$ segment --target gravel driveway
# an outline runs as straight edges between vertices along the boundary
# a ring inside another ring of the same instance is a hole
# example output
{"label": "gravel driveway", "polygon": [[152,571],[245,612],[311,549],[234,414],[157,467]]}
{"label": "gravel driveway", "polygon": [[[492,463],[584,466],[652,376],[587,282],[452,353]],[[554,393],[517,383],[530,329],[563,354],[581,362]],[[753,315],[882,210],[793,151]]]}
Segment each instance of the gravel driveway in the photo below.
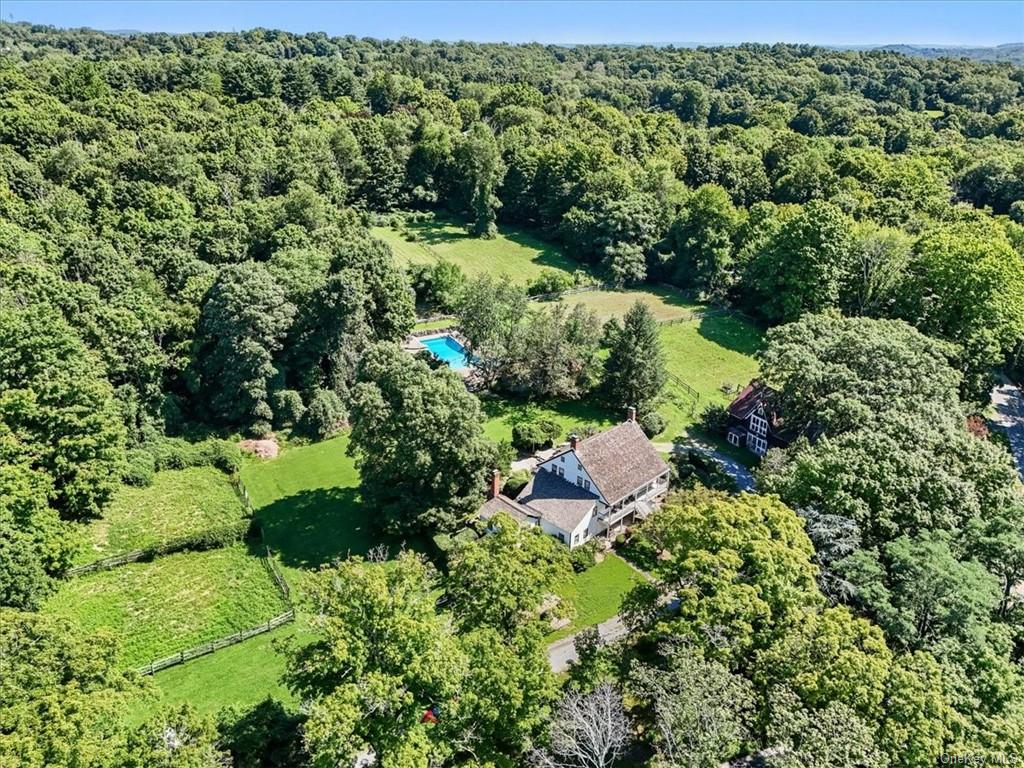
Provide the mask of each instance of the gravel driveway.
{"label": "gravel driveway", "polygon": [[1018,387],[1010,383],[1004,383],[994,388],[992,392],[992,400],[996,414],[993,420],[997,426],[1007,432],[1021,478],[1024,480],[1024,395]]}

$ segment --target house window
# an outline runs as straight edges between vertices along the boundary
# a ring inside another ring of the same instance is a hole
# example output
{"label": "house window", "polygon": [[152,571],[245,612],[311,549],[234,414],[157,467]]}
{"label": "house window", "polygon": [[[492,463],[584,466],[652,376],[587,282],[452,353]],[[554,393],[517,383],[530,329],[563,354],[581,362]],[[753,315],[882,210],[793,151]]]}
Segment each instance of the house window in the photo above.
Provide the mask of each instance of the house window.
{"label": "house window", "polygon": [[583,485],[584,489],[589,491],[591,488],[591,484],[589,480],[583,480]]}
{"label": "house window", "polygon": [[576,482],[577,486],[578,486],[582,487],[583,483],[582,478],[578,477],[577,475]]}
{"label": "house window", "polygon": [[578,533],[573,536],[573,544],[574,546],[578,544],[580,539],[580,534]]}
{"label": "house window", "polygon": [[563,533],[559,532],[560,533],[555,534],[556,538],[562,543],[564,544],[566,541],[565,536]]}
{"label": "house window", "polygon": [[750,428],[753,433],[760,436],[765,436],[767,432],[767,427],[768,425],[767,420],[760,416],[756,415],[752,415],[750,419]]}
{"label": "house window", "polygon": [[559,457],[559,461],[563,463],[564,463],[565,459],[565,455],[563,454]]}
{"label": "house window", "polygon": [[748,435],[747,444],[748,448],[753,452],[759,455],[764,455],[767,450],[767,443],[764,438],[754,435]]}
{"label": "house window", "polygon": [[577,465],[577,471],[581,471],[583,469],[582,464],[578,462]]}
{"label": "house window", "polygon": [[737,447],[741,446],[740,445],[740,434],[734,431],[730,431],[727,436],[727,439],[729,443]]}

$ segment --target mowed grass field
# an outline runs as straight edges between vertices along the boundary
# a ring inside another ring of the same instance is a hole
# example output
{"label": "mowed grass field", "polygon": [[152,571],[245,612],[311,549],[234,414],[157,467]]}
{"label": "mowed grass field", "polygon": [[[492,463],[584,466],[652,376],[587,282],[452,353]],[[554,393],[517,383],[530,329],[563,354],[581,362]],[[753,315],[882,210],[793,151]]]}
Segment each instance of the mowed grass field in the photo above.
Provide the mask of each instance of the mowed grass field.
{"label": "mowed grass field", "polygon": [[549,635],[546,639],[549,643],[575,633],[584,628],[598,624],[617,615],[626,595],[634,586],[643,582],[644,577],[617,555],[606,552],[603,561],[574,576],[556,587],[556,593],[565,601],[572,604],[575,609],[575,615],[570,625]]}
{"label": "mowed grass field", "polygon": [[687,299],[680,293],[662,286],[653,286],[642,289],[604,290],[583,292],[566,296],[561,301],[571,305],[580,304],[592,309],[602,321],[615,317],[622,317],[638,300],[649,306],[658,321],[691,317],[694,311],[703,310],[705,306]]}
{"label": "mowed grass field", "polygon": [[611,426],[622,420],[623,414],[613,413],[597,402],[585,400],[577,401],[556,401],[537,403],[511,400],[494,396],[481,398],[481,403],[487,420],[485,424],[485,435],[493,441],[511,441],[512,431],[517,423],[542,419],[554,421],[562,427],[564,439],[573,428],[585,425],[595,425],[601,428]]}
{"label": "mowed grass field", "polygon": [[373,511],[361,504],[358,492],[359,476],[353,459],[347,455],[349,436],[343,435],[320,443],[286,448],[277,458],[269,461],[250,459],[242,469],[241,475],[255,509],[255,515],[262,527],[264,542],[270,546],[290,575],[299,576],[298,571],[311,569],[351,555],[363,555],[380,543],[394,544],[393,551],[403,542],[386,542],[374,528]]}
{"label": "mowed grass field", "polygon": [[543,268],[551,268],[571,272],[585,267],[567,256],[555,245],[538,239],[529,232],[505,225],[500,226],[498,236],[493,239],[482,239],[468,235],[464,224],[440,215],[423,222],[408,222],[406,228],[418,238],[412,242],[400,231],[391,227],[372,227],[372,233],[389,244],[400,264],[430,263],[446,260],[458,265],[468,276],[483,274],[506,275],[514,282],[525,284],[539,276]]}
{"label": "mowed grass field", "polygon": [[85,531],[86,544],[76,556],[76,563],[80,564],[138,549],[230,524],[244,517],[245,511],[227,475],[212,467],[197,467],[180,470],[169,470],[156,473],[152,485],[142,488],[122,486],[104,511],[102,518],[90,522]]}
{"label": "mowed grass field", "polygon": [[249,707],[269,697],[291,707],[297,707],[299,702],[281,681],[285,668],[285,655],[278,650],[281,644],[290,642],[301,643],[311,637],[303,622],[296,621],[269,632],[157,673],[150,691],[138,704],[134,718],[140,722],[159,709],[189,704],[203,714],[213,715],[226,706]]}
{"label": "mowed grass field", "polygon": [[107,627],[121,638],[123,665],[135,668],[148,662],[261,623],[286,610],[287,606],[262,561],[251,553],[243,543],[229,547],[201,552],[178,553],[70,579],[46,604],[44,611],[74,620],[88,632]]}
{"label": "mowed grass field", "polygon": [[759,329],[749,322],[733,314],[721,313],[707,316],[697,320],[661,326],[660,334],[667,361],[667,370],[698,392],[699,399],[694,407],[692,399],[671,379],[666,387],[667,399],[658,409],[669,423],[661,437],[666,440],[676,438],[698,423],[703,409],[712,404],[727,405],[734,396],[723,391],[723,386],[745,385],[758,374],[758,366],[754,355],[763,345],[763,335]]}

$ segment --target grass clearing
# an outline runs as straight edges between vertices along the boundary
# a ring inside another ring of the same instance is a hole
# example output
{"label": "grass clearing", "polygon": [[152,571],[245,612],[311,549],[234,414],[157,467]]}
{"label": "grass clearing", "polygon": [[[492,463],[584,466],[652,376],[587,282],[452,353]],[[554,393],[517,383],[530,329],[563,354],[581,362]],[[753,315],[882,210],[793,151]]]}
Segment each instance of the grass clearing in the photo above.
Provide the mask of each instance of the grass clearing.
{"label": "grass clearing", "polygon": [[122,639],[122,661],[126,667],[137,667],[150,661],[259,624],[286,610],[287,606],[262,561],[251,553],[244,544],[202,552],[183,552],[93,573],[70,580],[46,603],[45,611],[74,620],[88,632],[107,627]]}
{"label": "grass clearing", "polygon": [[670,381],[667,387],[668,399],[658,410],[669,422],[661,437],[669,439],[675,438],[697,423],[704,408],[711,404],[727,405],[733,396],[723,391],[723,385],[744,385],[757,375],[758,366],[754,356],[763,343],[763,335],[760,330],[739,316],[724,313],[707,316],[694,321],[662,326],[661,337],[669,373],[683,380],[699,393],[700,399],[696,406],[691,409],[692,399],[686,395],[681,387]]}
{"label": "grass clearing", "polygon": [[580,304],[593,309],[601,321],[614,317],[622,317],[632,306],[638,300],[648,305],[657,320],[662,321],[666,320],[691,317],[694,311],[703,310],[705,306],[688,299],[678,292],[662,286],[653,286],[643,289],[589,291],[566,296],[561,300],[569,305]]}
{"label": "grass clearing", "polygon": [[391,227],[372,227],[372,233],[390,245],[399,263],[403,265],[436,262],[446,260],[458,265],[468,276],[483,274],[506,275],[514,282],[526,284],[539,276],[543,268],[572,272],[585,267],[566,255],[555,245],[539,239],[527,231],[505,225],[500,225],[497,237],[488,240],[467,235],[465,225],[453,219],[438,215],[421,222],[408,221],[405,228],[418,239],[411,241],[401,232]]}
{"label": "grass clearing", "polygon": [[123,486],[118,489],[102,518],[92,521],[85,530],[86,544],[76,558],[76,564],[88,563],[98,559],[146,547],[233,523],[245,517],[245,511],[227,475],[212,467],[195,467],[181,470],[169,470],[156,473],[152,485],[142,488]]}
{"label": "grass clearing", "polygon": [[178,666],[166,669],[153,676],[152,690],[138,702],[135,718],[140,722],[160,709],[190,704],[202,714],[214,715],[225,706],[249,707],[269,697],[293,708],[299,705],[298,699],[280,682],[285,669],[285,656],[278,646],[289,641],[300,643],[312,637],[304,623],[296,621],[269,632]]}
{"label": "grass clearing", "polygon": [[[382,543],[391,544],[393,554],[404,542],[389,540],[375,529],[372,509],[362,505],[358,492],[359,476],[353,458],[347,455],[349,435],[343,435],[309,445],[287,447],[275,460],[249,459],[240,472],[262,527],[264,542],[271,547],[289,576],[301,577],[299,570],[312,569],[350,555],[364,555],[373,547]],[[423,542],[408,541],[410,548],[422,550]]]}
{"label": "grass clearing", "polygon": [[643,582],[644,577],[615,553],[607,552],[602,562],[585,571],[574,574],[572,578],[556,586],[556,592],[561,598],[574,606],[576,613],[570,625],[551,634],[546,638],[549,643],[576,633],[582,629],[598,624],[611,618],[619,612],[624,598],[633,587]]}
{"label": "grass clearing", "polygon": [[421,322],[417,322],[413,327],[413,331],[421,331],[436,330],[448,328],[458,323],[456,319],[441,319]]}
{"label": "grass clearing", "polygon": [[622,420],[623,414],[614,414],[598,403],[584,400],[576,401],[525,402],[493,396],[481,398],[482,406],[486,416],[485,433],[488,438],[495,441],[505,440],[511,441],[513,427],[518,423],[543,419],[551,420],[560,424],[564,432],[563,439],[572,428],[584,425],[594,424],[601,428],[611,426]]}

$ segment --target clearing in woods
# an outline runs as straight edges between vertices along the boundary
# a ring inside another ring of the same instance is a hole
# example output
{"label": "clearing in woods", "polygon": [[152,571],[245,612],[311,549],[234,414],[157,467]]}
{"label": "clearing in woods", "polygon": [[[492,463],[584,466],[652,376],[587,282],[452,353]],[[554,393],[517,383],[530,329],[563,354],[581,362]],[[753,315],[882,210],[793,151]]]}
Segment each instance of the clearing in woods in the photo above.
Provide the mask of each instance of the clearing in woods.
{"label": "clearing in woods", "polygon": [[121,637],[123,665],[135,667],[260,624],[285,611],[288,607],[261,559],[242,543],[203,552],[181,552],[69,579],[45,604],[44,611],[73,620],[87,632],[107,627]]}
{"label": "clearing in woods", "polygon": [[86,545],[78,553],[75,564],[82,564],[229,525],[243,518],[246,513],[227,475],[213,467],[204,466],[185,469],[156,472],[151,485],[144,487],[120,486],[103,513],[103,517],[90,522],[85,532]]}
{"label": "clearing in woods", "polygon": [[464,225],[453,219],[440,216],[428,216],[419,222],[410,218],[405,219],[403,232],[391,226],[372,227],[372,233],[389,244],[400,264],[434,263],[444,260],[457,264],[468,276],[483,274],[506,275],[515,282],[525,284],[540,276],[542,269],[547,268],[571,273],[586,267],[563,253],[557,246],[539,239],[527,231],[501,224],[497,237],[490,239],[481,239],[468,235]]}

